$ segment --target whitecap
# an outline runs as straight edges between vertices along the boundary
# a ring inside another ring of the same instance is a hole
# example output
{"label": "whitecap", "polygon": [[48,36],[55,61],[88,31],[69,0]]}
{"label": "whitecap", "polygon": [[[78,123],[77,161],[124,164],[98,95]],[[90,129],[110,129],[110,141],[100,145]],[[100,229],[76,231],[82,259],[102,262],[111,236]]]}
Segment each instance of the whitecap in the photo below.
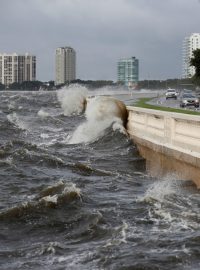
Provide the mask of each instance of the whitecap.
{"label": "whitecap", "polygon": [[38,114],[38,116],[42,119],[44,119],[48,117],[49,115],[49,113],[44,111],[43,109],[40,109],[37,114]]}
{"label": "whitecap", "polygon": [[13,124],[19,128],[23,130],[26,130],[27,128],[27,124],[21,120],[20,120],[18,115],[14,112],[12,114],[8,114],[7,117],[8,121]]}
{"label": "whitecap", "polygon": [[44,139],[50,138],[49,137],[49,135],[45,133],[41,133],[43,134],[40,134],[40,137]]}

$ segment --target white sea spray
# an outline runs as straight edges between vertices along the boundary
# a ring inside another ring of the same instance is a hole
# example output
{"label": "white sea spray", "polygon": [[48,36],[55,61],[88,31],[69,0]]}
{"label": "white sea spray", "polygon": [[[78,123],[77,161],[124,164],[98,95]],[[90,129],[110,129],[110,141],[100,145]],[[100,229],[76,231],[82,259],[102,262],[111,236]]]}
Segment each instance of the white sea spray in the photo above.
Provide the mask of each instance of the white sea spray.
{"label": "white sea spray", "polygon": [[65,87],[58,91],[57,94],[58,101],[59,101],[63,110],[64,114],[64,115],[68,116],[74,114],[78,114],[82,113],[84,109],[85,103],[88,93],[88,91],[86,87],[81,86],[77,84],[73,84],[68,87]]}
{"label": "white sea spray", "polygon": [[112,126],[113,130],[118,130],[126,135],[125,127],[124,129],[123,124],[121,117],[123,117],[119,113],[118,105],[117,105],[115,100],[111,99],[108,97],[96,97],[94,98],[87,99],[87,105],[85,113],[86,121],[79,126],[77,128],[72,135],[68,142],[71,144],[92,142],[103,136],[105,132],[108,127]]}

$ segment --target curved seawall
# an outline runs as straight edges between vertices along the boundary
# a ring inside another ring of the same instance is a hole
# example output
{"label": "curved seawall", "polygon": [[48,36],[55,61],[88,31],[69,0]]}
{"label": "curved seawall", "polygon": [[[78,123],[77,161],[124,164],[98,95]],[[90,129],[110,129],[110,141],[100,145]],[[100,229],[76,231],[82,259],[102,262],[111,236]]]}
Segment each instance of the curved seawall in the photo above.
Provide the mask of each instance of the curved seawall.
{"label": "curved seawall", "polygon": [[167,112],[127,106],[129,114],[127,126],[127,131],[136,144],[140,153],[146,160],[147,171],[148,170],[152,176],[162,176],[170,173],[174,173],[178,179],[191,180],[200,188],[200,118],[199,116]]}

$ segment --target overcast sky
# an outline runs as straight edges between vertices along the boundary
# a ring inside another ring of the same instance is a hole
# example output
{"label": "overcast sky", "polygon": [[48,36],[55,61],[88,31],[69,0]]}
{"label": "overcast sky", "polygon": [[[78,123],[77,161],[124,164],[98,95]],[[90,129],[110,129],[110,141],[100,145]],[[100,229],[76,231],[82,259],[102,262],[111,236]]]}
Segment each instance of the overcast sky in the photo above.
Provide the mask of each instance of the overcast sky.
{"label": "overcast sky", "polygon": [[97,80],[95,79],[117,80],[117,61],[121,58],[127,58],[133,56],[139,59],[140,80],[145,79],[157,79],[180,78],[182,65],[182,42],[184,38],[194,32],[200,33],[200,0],[0,0],[0,53],[24,53],[28,52],[37,56],[37,79],[43,81],[54,80],[55,56],[55,51],[56,47],[71,46],[76,50],[77,56],[77,78]]}

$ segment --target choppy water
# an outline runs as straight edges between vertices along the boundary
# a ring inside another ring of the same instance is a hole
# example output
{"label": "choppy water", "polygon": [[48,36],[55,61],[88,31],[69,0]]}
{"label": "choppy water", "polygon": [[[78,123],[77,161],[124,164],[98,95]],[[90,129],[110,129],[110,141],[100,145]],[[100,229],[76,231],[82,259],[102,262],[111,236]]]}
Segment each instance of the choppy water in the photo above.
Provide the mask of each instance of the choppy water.
{"label": "choppy water", "polygon": [[87,90],[80,87],[75,87],[64,92],[0,92],[0,257],[0,269],[33,269],[37,270],[54,269],[86,270],[105,269],[143,269],[147,270],[166,269],[200,269],[200,195],[196,188],[186,182],[177,181],[170,175],[165,179],[154,179],[147,175],[145,168],[145,162],[138,154],[136,147],[128,138],[119,119],[103,117],[104,111],[99,114],[96,103],[92,103],[84,115],[82,111],[82,98],[88,95]]}

